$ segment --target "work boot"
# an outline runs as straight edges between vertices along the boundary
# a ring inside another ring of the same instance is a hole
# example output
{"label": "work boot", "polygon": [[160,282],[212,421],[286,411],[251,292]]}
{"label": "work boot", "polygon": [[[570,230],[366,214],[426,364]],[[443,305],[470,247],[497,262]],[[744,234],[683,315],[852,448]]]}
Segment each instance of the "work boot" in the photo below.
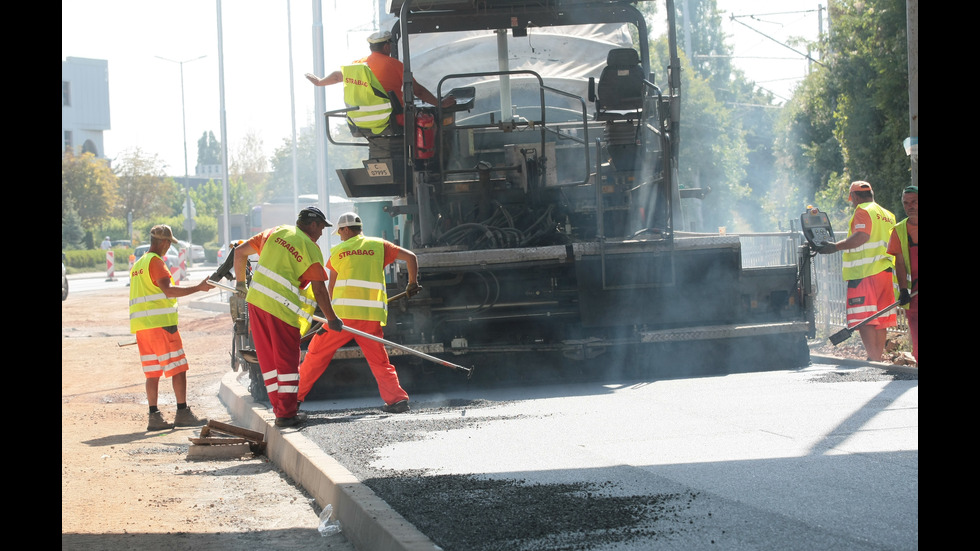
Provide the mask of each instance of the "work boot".
{"label": "work boot", "polygon": [[178,409],[175,415],[174,424],[177,427],[193,427],[202,426],[207,424],[207,419],[197,418],[193,413],[189,407],[181,409]]}
{"label": "work boot", "polygon": [[296,415],[292,417],[288,417],[276,418],[275,423],[276,427],[284,428],[295,427],[305,422],[308,418],[308,414],[304,412],[298,411]]}
{"label": "work boot", "polygon": [[402,413],[406,412],[410,410],[409,401],[406,399],[394,403],[389,405],[387,404],[381,408],[385,413]]}
{"label": "work boot", "polygon": [[149,420],[146,431],[156,431],[173,429],[175,425],[165,421],[161,412],[157,411],[149,414]]}

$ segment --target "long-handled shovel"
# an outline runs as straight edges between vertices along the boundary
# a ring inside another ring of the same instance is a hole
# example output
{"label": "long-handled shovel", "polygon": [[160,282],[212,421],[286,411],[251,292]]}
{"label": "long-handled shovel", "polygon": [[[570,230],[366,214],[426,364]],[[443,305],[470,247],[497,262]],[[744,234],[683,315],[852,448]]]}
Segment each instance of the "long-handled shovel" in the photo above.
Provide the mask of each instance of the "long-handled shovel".
{"label": "long-handled shovel", "polygon": [[[342,329],[349,332],[400,350],[455,370],[461,371],[467,374],[467,379],[471,379],[475,368],[469,368],[452,363],[399,344],[344,325]],[[208,280],[209,284],[235,292],[236,288],[213,280]],[[328,319],[313,314],[312,319],[326,325],[328,324]]]}
{"label": "long-handled shovel", "polygon": [[[873,320],[883,315],[901,304],[897,301],[886,307],[852,327],[844,329],[830,336],[829,340],[835,346],[848,339],[852,334],[852,333]],[[916,296],[919,291],[911,293],[910,298]]]}

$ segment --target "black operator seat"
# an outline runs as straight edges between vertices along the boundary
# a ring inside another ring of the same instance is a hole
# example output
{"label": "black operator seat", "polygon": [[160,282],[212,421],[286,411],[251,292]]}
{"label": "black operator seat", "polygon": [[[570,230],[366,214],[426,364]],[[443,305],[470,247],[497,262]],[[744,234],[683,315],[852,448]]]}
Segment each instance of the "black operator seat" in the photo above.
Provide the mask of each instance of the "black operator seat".
{"label": "black operator seat", "polygon": [[607,65],[603,70],[596,86],[590,78],[590,100],[595,102],[596,110],[596,120],[608,121],[613,120],[630,120],[638,117],[643,107],[644,93],[644,76],[638,52],[631,48],[618,48],[610,50],[607,56]]}

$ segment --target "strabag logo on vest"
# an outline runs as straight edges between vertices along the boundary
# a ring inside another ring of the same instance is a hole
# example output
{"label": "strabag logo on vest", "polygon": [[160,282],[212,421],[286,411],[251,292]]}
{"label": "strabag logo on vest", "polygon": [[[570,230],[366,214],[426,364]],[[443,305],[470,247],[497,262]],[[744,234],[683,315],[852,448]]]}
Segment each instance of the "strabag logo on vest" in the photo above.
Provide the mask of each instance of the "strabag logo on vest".
{"label": "strabag logo on vest", "polygon": [[288,250],[291,255],[295,258],[297,262],[303,262],[303,256],[298,252],[294,246],[283,239],[279,237],[275,237],[275,243],[279,245]]}
{"label": "strabag logo on vest", "polygon": [[373,250],[353,250],[349,251],[343,251],[338,254],[338,260],[342,259],[350,255],[364,255],[373,256],[376,252]]}
{"label": "strabag logo on vest", "polygon": [[347,77],[345,80],[345,85],[350,85],[366,87],[370,86],[370,83],[362,80],[351,77]]}

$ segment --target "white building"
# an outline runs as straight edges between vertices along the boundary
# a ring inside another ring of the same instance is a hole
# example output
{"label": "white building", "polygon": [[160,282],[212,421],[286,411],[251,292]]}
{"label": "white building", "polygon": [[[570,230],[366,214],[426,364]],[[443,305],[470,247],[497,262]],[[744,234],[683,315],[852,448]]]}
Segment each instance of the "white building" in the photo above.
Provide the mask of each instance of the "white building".
{"label": "white building", "polygon": [[63,143],[62,152],[70,148],[77,155],[91,151],[97,158],[105,158],[103,132],[110,129],[108,62],[103,60],[73,57],[68,57],[62,63],[62,86],[63,104],[62,127]]}

